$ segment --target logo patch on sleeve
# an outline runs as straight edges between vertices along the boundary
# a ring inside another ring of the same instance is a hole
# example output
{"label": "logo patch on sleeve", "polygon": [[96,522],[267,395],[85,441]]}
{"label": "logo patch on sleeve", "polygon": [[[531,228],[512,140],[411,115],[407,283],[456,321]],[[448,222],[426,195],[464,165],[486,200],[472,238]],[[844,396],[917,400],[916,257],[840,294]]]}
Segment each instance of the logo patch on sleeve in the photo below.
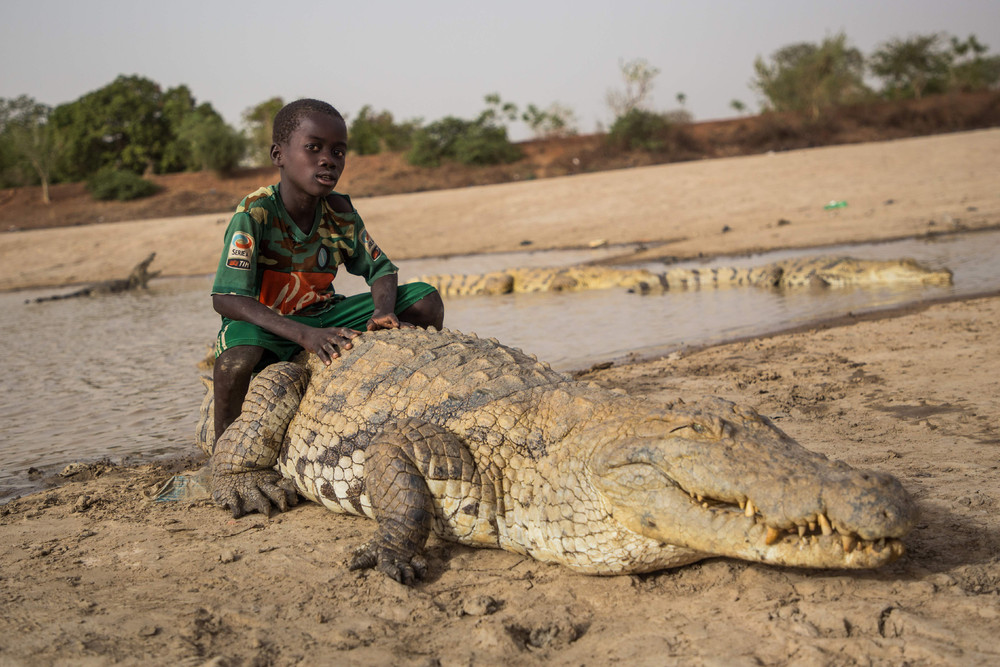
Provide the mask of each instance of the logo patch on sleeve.
{"label": "logo patch on sleeve", "polygon": [[234,232],[229,248],[226,263],[227,267],[240,270],[250,270],[255,241],[250,234],[243,232]]}
{"label": "logo patch on sleeve", "polygon": [[372,260],[377,260],[382,254],[381,248],[380,249],[366,230],[365,229],[362,233],[360,238]]}

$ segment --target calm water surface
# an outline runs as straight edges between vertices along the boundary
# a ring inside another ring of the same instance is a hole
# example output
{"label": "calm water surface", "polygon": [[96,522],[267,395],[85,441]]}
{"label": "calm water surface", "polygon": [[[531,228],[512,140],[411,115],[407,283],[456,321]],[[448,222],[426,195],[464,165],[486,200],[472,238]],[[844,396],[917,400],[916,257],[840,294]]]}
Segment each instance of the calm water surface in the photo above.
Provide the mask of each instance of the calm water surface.
{"label": "calm water surface", "polygon": [[[0,502],[35,489],[36,482],[26,474],[29,467],[52,472],[71,462],[103,458],[141,460],[193,452],[193,428],[203,391],[196,365],[217,333],[218,321],[208,298],[211,276],[154,280],[147,292],[30,304],[24,300],[57,292],[50,289],[0,293],[0,337],[5,351],[0,362]],[[1000,289],[1000,231],[950,237],[806,251],[792,251],[688,265],[755,265],[799,255],[836,254],[875,259],[911,256],[936,268],[947,267],[955,272],[954,286],[781,292],[749,289],[686,291],[644,297],[613,290],[557,295],[533,294],[448,299],[445,321],[450,328],[494,337],[539,356],[562,370],[584,368],[600,360],[619,359],[633,353],[647,355],[768,332],[852,312],[874,310],[940,297]],[[403,279],[426,273],[470,273],[510,267],[568,264],[597,259],[613,251],[599,250],[521,253],[399,262]],[[365,288],[361,281],[337,279],[341,291],[349,293]],[[662,264],[644,264],[647,269],[662,270]]]}

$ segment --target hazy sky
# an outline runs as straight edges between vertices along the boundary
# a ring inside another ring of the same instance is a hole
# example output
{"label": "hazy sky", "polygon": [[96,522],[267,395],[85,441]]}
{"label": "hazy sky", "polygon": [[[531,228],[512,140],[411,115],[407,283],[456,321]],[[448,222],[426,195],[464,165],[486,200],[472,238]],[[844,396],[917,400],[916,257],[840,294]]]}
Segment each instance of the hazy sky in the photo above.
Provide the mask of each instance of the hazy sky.
{"label": "hazy sky", "polygon": [[[284,0],[279,2],[203,0],[0,0],[0,98],[26,94],[54,107],[108,84],[120,74],[140,74],[167,88],[186,83],[199,102],[209,101],[232,125],[239,126],[242,111],[272,96],[325,98],[349,116],[366,104],[391,111],[396,119],[422,118],[426,123],[449,114],[471,119],[484,107],[483,96],[494,91],[517,105],[560,103],[574,109],[581,133],[613,120],[605,101],[607,90],[622,87],[619,62],[642,57],[661,71],[654,81],[652,108],[663,110],[678,108],[677,93],[686,95],[686,107],[699,121],[732,116],[731,100],[738,99],[754,110],[760,101],[748,87],[754,60],[793,42],[815,42],[844,30],[851,44],[867,54],[887,39],[941,31],[964,38],[973,33],[996,54],[1000,53],[1000,0],[720,0],[684,1],[598,0],[497,2],[434,0],[411,2]],[[511,127],[514,138],[527,138],[525,128]]]}

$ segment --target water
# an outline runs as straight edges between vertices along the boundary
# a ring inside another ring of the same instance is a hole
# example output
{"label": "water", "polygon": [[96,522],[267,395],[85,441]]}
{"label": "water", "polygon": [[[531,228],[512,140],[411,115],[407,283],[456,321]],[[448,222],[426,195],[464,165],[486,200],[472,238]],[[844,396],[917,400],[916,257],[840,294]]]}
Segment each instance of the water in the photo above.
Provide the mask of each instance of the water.
{"label": "water", "polygon": [[[35,489],[36,482],[26,473],[30,466],[49,473],[71,462],[106,458],[140,460],[193,452],[193,429],[203,392],[196,365],[217,333],[218,321],[208,298],[211,276],[154,280],[146,292],[28,304],[24,300],[53,293],[53,289],[0,293],[0,335],[5,353],[0,364],[0,502]],[[641,355],[664,354],[680,348],[757,335],[853,312],[858,313],[936,298],[1000,289],[1000,231],[950,237],[802,251],[789,251],[685,265],[756,265],[800,255],[834,254],[873,259],[912,257],[935,268],[948,267],[955,272],[953,287],[915,287],[783,292],[743,288],[672,292],[644,297],[614,290],[561,294],[523,294],[448,299],[445,321],[450,328],[494,337],[533,353],[562,370],[585,368],[598,361]],[[571,264],[600,258],[622,250],[606,249],[517,253],[399,262],[403,279],[427,273],[483,272],[507,267]],[[359,280],[338,281],[339,289],[349,293],[365,287]],[[644,264],[650,270],[663,270],[662,265]]]}

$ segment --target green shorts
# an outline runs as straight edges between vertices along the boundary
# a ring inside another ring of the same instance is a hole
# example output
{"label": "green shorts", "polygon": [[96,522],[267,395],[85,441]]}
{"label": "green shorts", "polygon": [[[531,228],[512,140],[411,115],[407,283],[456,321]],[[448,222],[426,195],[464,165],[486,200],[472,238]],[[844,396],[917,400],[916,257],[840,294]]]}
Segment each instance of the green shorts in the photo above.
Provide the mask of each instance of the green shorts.
{"label": "green shorts", "polygon": [[[261,367],[275,361],[287,361],[304,348],[248,322],[223,317],[221,329],[216,342],[215,353],[217,357],[224,351],[232,347],[247,345],[262,347],[274,355],[265,354],[259,365]],[[286,315],[291,319],[317,328],[344,327],[364,332],[368,321],[375,312],[371,293],[363,293],[345,298],[318,315]],[[399,284],[394,312],[398,315],[436,290],[425,283]]]}

